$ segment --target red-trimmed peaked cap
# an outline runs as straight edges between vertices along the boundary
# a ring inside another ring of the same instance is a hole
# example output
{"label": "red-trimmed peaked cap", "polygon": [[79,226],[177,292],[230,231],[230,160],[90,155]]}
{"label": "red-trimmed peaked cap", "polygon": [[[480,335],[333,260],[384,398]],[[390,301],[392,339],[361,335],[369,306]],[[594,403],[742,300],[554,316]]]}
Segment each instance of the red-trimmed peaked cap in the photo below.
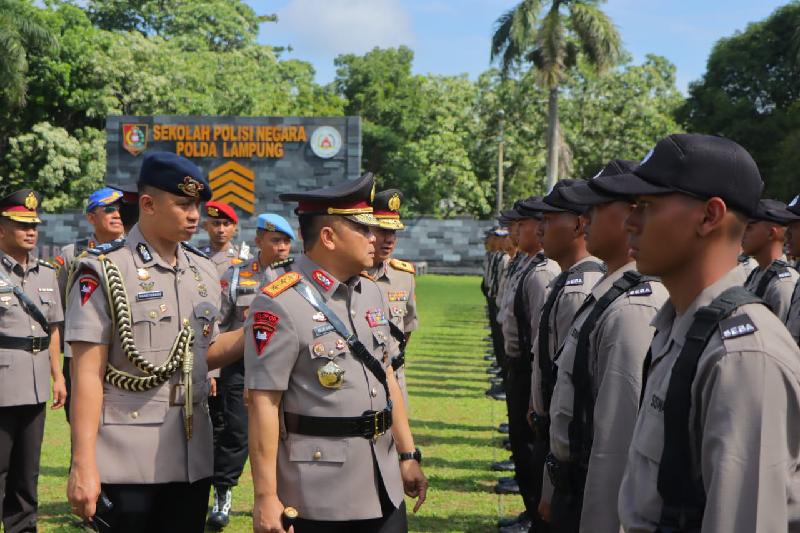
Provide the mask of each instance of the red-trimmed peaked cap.
{"label": "red-trimmed peaked cap", "polygon": [[279,198],[285,202],[298,202],[298,206],[295,210],[296,215],[341,215],[356,223],[369,226],[379,226],[378,220],[374,217],[372,203],[375,193],[374,175],[367,173],[358,179],[346,181],[327,187],[301,192],[280,194]]}

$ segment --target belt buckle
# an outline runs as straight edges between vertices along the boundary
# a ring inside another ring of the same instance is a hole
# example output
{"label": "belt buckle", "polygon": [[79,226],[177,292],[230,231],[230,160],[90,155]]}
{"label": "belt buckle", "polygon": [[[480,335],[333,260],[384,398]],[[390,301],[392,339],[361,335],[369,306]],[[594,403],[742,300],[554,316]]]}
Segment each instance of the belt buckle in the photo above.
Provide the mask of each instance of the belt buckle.
{"label": "belt buckle", "polygon": [[43,350],[42,343],[42,338],[40,337],[32,337],[31,340],[31,352],[33,353],[37,353]]}
{"label": "belt buckle", "polygon": [[372,438],[373,442],[377,442],[378,438],[386,433],[386,423],[381,424],[382,418],[384,414],[384,411],[376,411],[373,416],[374,428],[373,436]]}

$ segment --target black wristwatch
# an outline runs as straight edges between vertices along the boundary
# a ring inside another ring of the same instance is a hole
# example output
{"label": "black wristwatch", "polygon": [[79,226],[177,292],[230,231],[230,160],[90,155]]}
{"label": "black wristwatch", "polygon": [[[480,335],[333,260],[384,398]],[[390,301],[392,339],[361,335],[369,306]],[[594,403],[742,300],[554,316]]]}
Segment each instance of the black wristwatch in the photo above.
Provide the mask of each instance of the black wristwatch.
{"label": "black wristwatch", "polygon": [[403,461],[414,460],[421,464],[422,460],[422,453],[420,449],[416,448],[414,452],[405,452],[399,453],[399,461]]}

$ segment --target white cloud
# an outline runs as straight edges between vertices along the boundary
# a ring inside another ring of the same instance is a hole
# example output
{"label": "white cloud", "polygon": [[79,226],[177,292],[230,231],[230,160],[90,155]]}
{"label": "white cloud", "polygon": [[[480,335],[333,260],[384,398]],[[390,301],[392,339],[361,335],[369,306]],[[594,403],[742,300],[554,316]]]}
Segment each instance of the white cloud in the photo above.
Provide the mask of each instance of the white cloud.
{"label": "white cloud", "polygon": [[402,6],[400,0],[290,0],[286,6],[278,12],[279,23],[290,37],[290,44],[298,51],[332,57],[338,54],[347,53],[362,54],[375,47],[395,47],[402,44],[413,45],[414,41],[409,14]]}

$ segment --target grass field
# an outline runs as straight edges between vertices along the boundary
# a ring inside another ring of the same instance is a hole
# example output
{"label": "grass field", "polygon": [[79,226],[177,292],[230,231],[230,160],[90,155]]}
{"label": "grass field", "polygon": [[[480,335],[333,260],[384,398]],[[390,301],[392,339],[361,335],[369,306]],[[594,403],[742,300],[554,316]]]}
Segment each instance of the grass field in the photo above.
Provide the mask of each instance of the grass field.
{"label": "grass field", "polygon": [[[484,302],[477,277],[431,276],[418,279],[418,306],[420,314],[420,329],[409,344],[407,375],[410,396],[412,427],[417,444],[425,454],[423,466],[430,483],[427,502],[416,516],[410,518],[411,532],[473,532],[496,531],[495,524],[499,514],[510,515],[522,511],[519,497],[497,496],[491,490],[496,474],[488,470],[490,462],[507,458],[509,454],[497,446],[502,436],[494,430],[505,416],[505,406],[484,396],[487,384],[485,370],[483,337],[487,334],[483,312]],[[65,499],[69,452],[68,431],[62,411],[49,413],[43,447],[40,483],[40,529],[49,532],[79,532]],[[234,510],[232,522],[225,532],[251,532],[252,485],[248,466],[234,495]]]}

